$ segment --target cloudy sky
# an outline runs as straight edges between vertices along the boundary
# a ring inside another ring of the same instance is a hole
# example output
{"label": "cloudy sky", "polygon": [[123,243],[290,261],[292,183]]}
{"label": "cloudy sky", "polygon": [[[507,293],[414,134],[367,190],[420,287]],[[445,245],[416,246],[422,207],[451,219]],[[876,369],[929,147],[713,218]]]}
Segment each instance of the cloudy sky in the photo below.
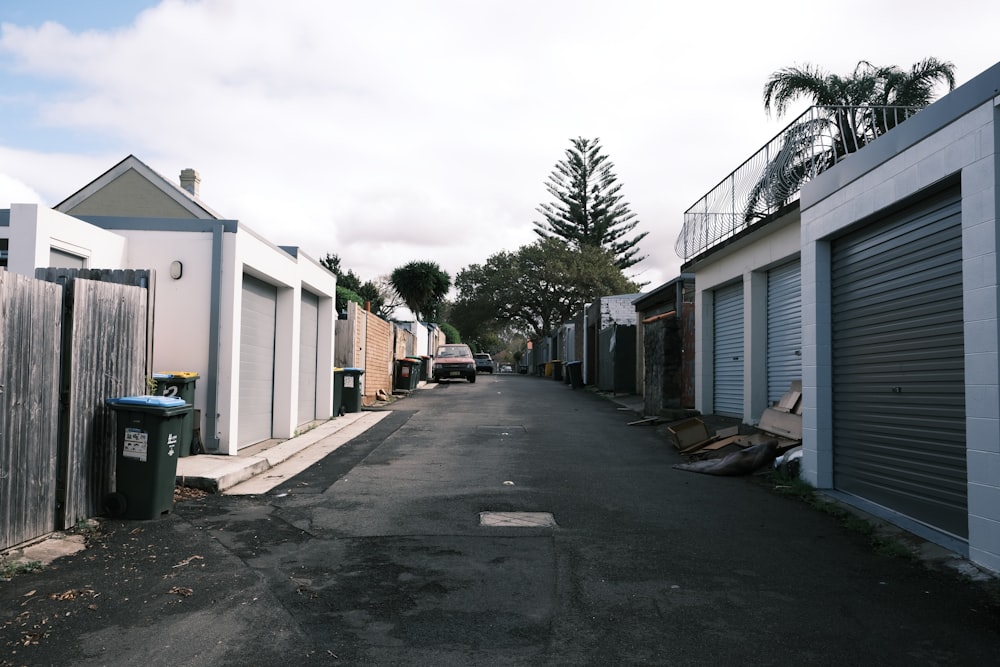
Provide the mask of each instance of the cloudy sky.
{"label": "cloudy sky", "polygon": [[898,3],[846,0],[833,4],[795,1],[671,3],[651,0],[281,0],[0,0],[0,209],[16,201],[54,206],[131,153],[175,183],[184,167],[201,173],[201,199],[225,217],[238,219],[279,245],[297,245],[316,259],[332,252],[364,279],[376,278],[411,260],[434,260],[451,274],[494,253],[532,243],[538,204],[550,201],[544,182],[574,137],[600,138],[647,237],[640,248],[649,257],[632,271],[650,289],[679,275],[680,260],[672,250],[686,209],[778,133],[804,106],[780,120],[766,116],[760,94],[767,76],[784,66],[810,64],[847,75],[860,59],[907,67],[929,55],[955,63],[959,85],[1000,61],[1000,4],[968,0]]}

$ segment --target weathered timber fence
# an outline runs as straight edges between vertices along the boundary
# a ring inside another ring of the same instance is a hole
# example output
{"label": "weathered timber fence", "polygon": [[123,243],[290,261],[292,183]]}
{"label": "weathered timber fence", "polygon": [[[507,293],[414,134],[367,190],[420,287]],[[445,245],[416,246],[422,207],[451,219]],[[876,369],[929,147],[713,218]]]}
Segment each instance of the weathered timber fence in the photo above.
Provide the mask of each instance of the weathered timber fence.
{"label": "weathered timber fence", "polygon": [[63,361],[61,371],[62,408],[60,426],[57,526],[62,529],[101,513],[104,498],[114,490],[116,462],[112,415],[105,402],[106,398],[144,394],[147,374],[147,290],[150,280],[150,271],[70,269],[36,269],[36,278],[64,285]]}
{"label": "weathered timber fence", "polygon": [[0,462],[0,550],[101,514],[104,497],[114,490],[116,457],[112,417],[105,403],[105,398],[145,393],[149,311],[146,288],[151,282],[150,271],[36,270],[37,281],[0,271]]}
{"label": "weathered timber fence", "polygon": [[58,443],[59,393],[62,307],[62,289],[58,286],[0,270],[0,550],[56,530],[56,486]]}

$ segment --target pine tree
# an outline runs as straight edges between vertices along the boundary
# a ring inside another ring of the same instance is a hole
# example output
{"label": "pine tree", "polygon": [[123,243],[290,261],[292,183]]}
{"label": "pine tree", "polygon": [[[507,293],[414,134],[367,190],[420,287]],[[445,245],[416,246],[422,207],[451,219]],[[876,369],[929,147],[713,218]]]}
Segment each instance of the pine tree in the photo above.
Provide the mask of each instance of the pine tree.
{"label": "pine tree", "polygon": [[571,139],[572,147],[566,150],[565,159],[557,163],[546,184],[547,191],[555,198],[554,202],[541,204],[536,210],[544,216],[544,222],[535,221],[535,232],[543,238],[560,238],[579,248],[587,246],[599,247],[612,252],[618,269],[625,269],[641,261],[646,256],[639,256],[638,244],[649,232],[638,233],[630,238],[626,237],[640,223],[619,192],[622,187],[613,171],[614,165],[603,152],[598,139]]}

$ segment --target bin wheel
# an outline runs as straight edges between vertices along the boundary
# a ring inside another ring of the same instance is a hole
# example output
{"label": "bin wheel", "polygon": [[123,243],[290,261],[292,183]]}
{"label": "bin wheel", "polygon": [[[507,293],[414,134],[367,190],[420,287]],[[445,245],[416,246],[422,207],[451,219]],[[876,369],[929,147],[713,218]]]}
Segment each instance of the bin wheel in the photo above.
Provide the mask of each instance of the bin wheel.
{"label": "bin wheel", "polygon": [[338,416],[344,416],[346,413],[346,407],[342,405],[339,409]]}
{"label": "bin wheel", "polygon": [[105,496],[103,506],[105,513],[114,518],[120,517],[124,515],[127,508],[127,499],[122,493],[114,492]]}

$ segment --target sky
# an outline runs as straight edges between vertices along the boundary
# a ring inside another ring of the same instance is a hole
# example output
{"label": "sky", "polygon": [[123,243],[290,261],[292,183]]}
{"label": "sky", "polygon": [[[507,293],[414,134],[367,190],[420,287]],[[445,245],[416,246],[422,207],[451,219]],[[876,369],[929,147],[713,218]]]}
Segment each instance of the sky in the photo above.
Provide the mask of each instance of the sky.
{"label": "sky", "polygon": [[239,220],[277,245],[295,245],[317,260],[332,252],[363,280],[375,279],[410,261],[433,261],[450,274],[535,241],[539,205],[553,201],[545,182],[575,137],[599,139],[645,236],[639,247],[646,259],[626,273],[650,290],[678,276],[682,261],[673,250],[686,210],[777,134],[807,105],[793,106],[782,119],[765,114],[761,89],[770,74],[784,67],[809,64],[846,76],[860,60],[906,68],[929,56],[954,63],[959,86],[1000,61],[1000,4],[974,1],[887,3],[851,0],[831,4],[784,1],[672,3],[650,0],[160,0],[0,0],[0,209],[19,202],[55,206],[130,154],[176,184],[185,167],[200,172],[200,199],[225,218]]}

